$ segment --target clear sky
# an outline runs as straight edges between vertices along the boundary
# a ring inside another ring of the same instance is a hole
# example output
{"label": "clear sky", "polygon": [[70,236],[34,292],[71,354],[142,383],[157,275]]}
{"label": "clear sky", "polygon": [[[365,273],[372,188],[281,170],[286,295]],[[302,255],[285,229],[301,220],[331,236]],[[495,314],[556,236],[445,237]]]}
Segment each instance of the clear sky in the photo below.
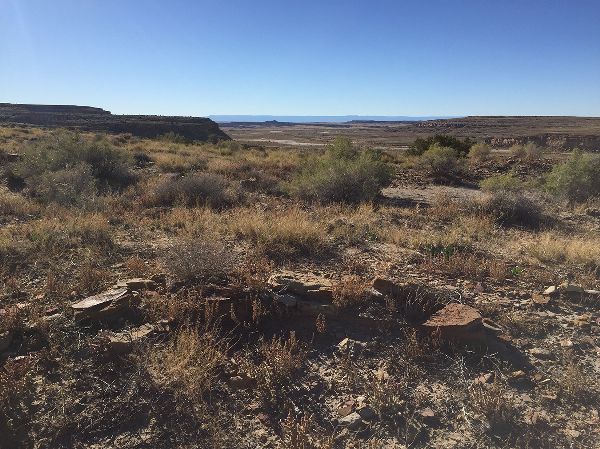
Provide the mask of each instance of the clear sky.
{"label": "clear sky", "polygon": [[0,102],[93,105],[119,113],[149,113],[187,115],[231,114],[359,115],[600,115],[600,0],[361,0],[196,0],[0,0]]}

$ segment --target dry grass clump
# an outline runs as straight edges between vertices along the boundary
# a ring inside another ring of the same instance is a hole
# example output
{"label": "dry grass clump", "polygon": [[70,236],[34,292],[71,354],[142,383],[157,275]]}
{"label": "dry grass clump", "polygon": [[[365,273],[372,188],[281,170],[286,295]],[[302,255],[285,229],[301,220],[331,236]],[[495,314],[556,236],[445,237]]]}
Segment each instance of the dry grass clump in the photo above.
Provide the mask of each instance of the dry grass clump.
{"label": "dry grass clump", "polygon": [[360,245],[368,242],[379,241],[385,233],[386,224],[382,220],[380,215],[372,203],[364,203],[357,206],[336,205],[332,205],[322,208],[317,208],[316,210],[321,219],[327,222],[327,233],[337,242],[347,245]]}
{"label": "dry grass clump", "polygon": [[576,237],[560,235],[553,232],[544,232],[534,237],[533,240],[525,243],[527,252],[541,262],[552,264],[558,264],[565,263],[585,266],[594,269],[600,266],[600,241],[596,236],[586,235],[581,235]]}
{"label": "dry grass clump", "polygon": [[498,322],[502,327],[508,331],[509,335],[518,338],[525,337],[532,338],[543,338],[548,334],[552,326],[547,323],[545,323],[536,318],[529,315],[516,312],[508,312],[499,317]]}
{"label": "dry grass clump", "polygon": [[306,415],[296,420],[291,413],[282,424],[283,434],[283,443],[282,448],[289,449],[332,449],[336,446],[334,437],[330,435],[326,435],[324,430],[318,426],[310,415]]}
{"label": "dry grass clump", "polygon": [[0,188],[0,216],[6,217],[7,216],[13,216],[19,218],[23,218],[33,214],[39,212],[39,207],[20,194],[14,193],[4,188]]}
{"label": "dry grass clump", "polygon": [[497,227],[491,217],[480,214],[457,216],[448,224],[442,227],[429,224],[422,230],[407,226],[402,228],[388,228],[382,235],[386,241],[408,248],[416,249],[424,252],[429,255],[449,255],[458,251],[471,249],[475,244],[483,242],[489,244],[497,235]]}
{"label": "dry grass clump", "polygon": [[234,271],[234,282],[239,288],[244,290],[251,295],[257,295],[267,289],[268,285],[268,280],[274,269],[274,265],[269,259],[258,253],[254,252],[247,255],[241,263],[237,265]]}
{"label": "dry grass clump", "polygon": [[529,228],[539,228],[547,219],[543,212],[540,199],[529,196],[522,193],[507,191],[497,191],[486,194],[479,202],[479,208],[483,213],[494,217],[498,223],[507,226],[513,226]]}
{"label": "dry grass clump", "polygon": [[368,283],[358,276],[352,275],[343,278],[333,286],[333,304],[339,309],[343,309],[357,306],[365,303],[369,298]]}
{"label": "dry grass clump", "polygon": [[227,228],[235,235],[251,241],[262,251],[273,258],[284,259],[296,256],[302,256],[313,257],[326,254],[330,248],[330,243],[323,225],[311,217],[309,213],[297,206],[279,211],[270,212],[254,210],[232,211],[228,218]]}
{"label": "dry grass clump", "polygon": [[81,266],[77,278],[77,291],[86,294],[92,294],[101,290],[107,283],[110,278],[111,272],[98,266],[93,260],[86,260]]}
{"label": "dry grass clump", "polygon": [[159,168],[162,171],[166,173],[187,173],[196,170],[204,170],[207,166],[207,162],[204,156],[195,154],[177,153],[171,153],[167,152],[165,153],[152,153],[152,157]]}
{"label": "dry grass clump", "polygon": [[469,254],[464,254],[459,251],[448,255],[437,255],[428,257],[420,266],[427,272],[437,271],[451,277],[462,278],[467,278],[475,280],[480,280],[487,277],[502,280],[508,276],[509,271],[505,263],[485,255]]}
{"label": "dry grass clump", "polygon": [[90,246],[105,250],[109,250],[114,246],[113,231],[105,216],[97,213],[87,214],[60,214],[55,217],[47,217],[31,222],[21,230],[29,241],[33,243],[37,249],[49,254],[60,253],[66,249]]}
{"label": "dry grass clump", "polygon": [[292,331],[288,338],[275,337],[267,341],[261,341],[258,347],[258,355],[260,359],[258,365],[250,362],[247,368],[248,375],[256,381],[261,398],[266,405],[273,407],[284,406],[287,391],[294,382],[294,375],[304,364],[308,352],[297,339]]}
{"label": "dry grass clump", "polygon": [[232,270],[234,263],[234,259],[230,251],[221,243],[206,237],[189,237],[181,238],[174,242],[168,250],[163,258],[163,263],[166,269],[180,280],[189,281],[201,280],[208,282],[220,282],[228,277]]}
{"label": "dry grass clump", "polygon": [[515,432],[518,428],[518,423],[519,413],[509,396],[506,386],[499,381],[496,381],[491,384],[475,384],[470,387],[468,393],[468,402],[475,414],[485,418],[489,425],[489,431],[493,433],[506,433]]}
{"label": "dry grass clump", "polygon": [[570,363],[564,371],[562,376],[558,380],[559,389],[562,396],[568,403],[573,405],[580,404],[593,404],[598,405],[600,398],[600,391],[596,382],[591,381],[589,369],[577,363]]}
{"label": "dry grass clump", "polygon": [[177,204],[191,206],[207,206],[217,208],[223,207],[232,203],[234,199],[229,183],[225,178],[219,175],[210,173],[199,173],[195,174],[189,174],[180,178],[168,179],[157,185],[149,197],[149,203],[158,206],[172,206]]}
{"label": "dry grass clump", "polygon": [[149,269],[144,260],[140,256],[134,255],[127,258],[124,262],[124,267],[132,276],[137,277],[142,277],[148,274]]}
{"label": "dry grass clump", "polygon": [[218,337],[214,331],[207,331],[203,332],[193,328],[182,328],[162,349],[150,348],[141,359],[157,387],[171,391],[176,395],[187,400],[200,400],[204,394],[213,390],[218,378],[218,369],[224,362],[226,358],[226,345]]}

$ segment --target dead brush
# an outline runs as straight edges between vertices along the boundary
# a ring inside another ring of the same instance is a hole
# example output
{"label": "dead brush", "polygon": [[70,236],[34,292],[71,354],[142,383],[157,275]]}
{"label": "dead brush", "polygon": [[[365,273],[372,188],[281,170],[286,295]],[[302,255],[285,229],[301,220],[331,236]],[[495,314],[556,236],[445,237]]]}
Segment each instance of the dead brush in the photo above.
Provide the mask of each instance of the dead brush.
{"label": "dead brush", "polygon": [[[17,407],[17,403],[25,399],[24,394],[31,384],[35,363],[31,358],[22,358],[17,360],[7,360],[0,368],[0,431],[4,427],[2,423]],[[0,433],[0,442],[2,442],[2,436]]]}
{"label": "dead brush", "polygon": [[298,419],[289,414],[282,424],[283,432],[283,440],[279,447],[282,449],[333,449],[335,442],[333,435],[326,435],[325,430],[315,424],[313,417],[310,415],[306,415]]}
{"label": "dead brush", "polygon": [[393,379],[386,374],[377,373],[370,378],[369,387],[367,394],[371,405],[381,421],[386,424],[397,427],[402,423],[406,404],[406,398],[402,393],[408,391],[408,384],[405,377],[401,377],[397,379]]}
{"label": "dead brush", "polygon": [[76,290],[85,294],[90,294],[95,293],[101,289],[107,282],[106,282],[110,277],[110,271],[97,266],[91,258],[90,258],[82,264],[78,278]]}
{"label": "dead brush", "polygon": [[135,255],[128,258],[124,261],[124,267],[132,276],[141,277],[148,273],[148,267],[145,262],[141,257]]}
{"label": "dead brush", "polygon": [[210,304],[202,295],[202,291],[190,290],[186,290],[174,295],[165,294],[163,295],[159,294],[147,296],[144,301],[144,314],[146,318],[151,321],[167,320],[176,327],[188,327],[200,322],[205,323],[214,323],[216,320],[216,316],[215,306]]}
{"label": "dead brush", "polygon": [[282,406],[285,402],[285,396],[289,388],[293,383],[294,376],[303,366],[307,356],[307,349],[297,339],[294,332],[290,332],[289,338],[274,337],[268,341],[263,340],[259,343],[258,352],[261,361],[257,364],[250,362],[246,368],[247,374],[256,381],[262,401],[269,406]]}
{"label": "dead brush", "polygon": [[151,348],[139,359],[146,368],[157,388],[170,391],[178,397],[201,402],[204,396],[215,388],[218,377],[218,369],[225,362],[227,350],[226,342],[218,336],[216,329],[202,331],[197,328],[184,327],[161,349]]}
{"label": "dead brush", "polygon": [[358,306],[366,303],[369,299],[368,284],[358,276],[352,275],[343,277],[340,281],[333,286],[333,303],[335,307],[341,310]]}
{"label": "dead brush", "polygon": [[444,255],[431,256],[422,262],[421,267],[427,271],[440,272],[452,277],[465,277],[471,279],[482,279],[488,277],[501,280],[506,279],[508,275],[508,270],[504,262],[473,254],[465,254],[458,252],[448,256]]}
{"label": "dead brush", "polygon": [[458,202],[450,196],[446,194],[439,194],[434,197],[431,206],[427,211],[427,214],[439,220],[446,221],[451,221],[464,212],[464,207]]}
{"label": "dead brush", "polygon": [[402,287],[391,296],[386,299],[386,307],[401,316],[407,321],[411,323],[418,323],[422,322],[444,306],[449,301],[440,295],[420,284],[409,284]]}
{"label": "dead brush", "polygon": [[236,288],[249,292],[253,297],[266,290],[268,286],[268,280],[274,269],[274,264],[266,257],[256,252],[253,252],[245,257],[241,264],[237,265],[234,270],[233,279],[233,283]]}
{"label": "dead brush", "polygon": [[24,314],[21,308],[14,306],[0,309],[0,334],[6,332],[13,332],[17,330],[22,326],[24,318]]}
{"label": "dead brush", "polygon": [[188,281],[192,281],[199,280],[209,282],[220,282],[227,278],[232,270],[234,261],[232,254],[222,243],[214,240],[209,236],[201,237],[188,237],[182,238],[174,242],[168,250],[163,258],[163,263],[166,269],[181,280]]}
{"label": "dead brush", "polygon": [[580,364],[575,363],[570,363],[559,380],[559,390],[565,401],[573,405],[578,404],[598,404],[600,401],[600,392],[597,385],[597,382],[593,382],[588,371]]}
{"label": "dead brush", "polygon": [[518,418],[518,411],[508,396],[507,391],[507,387],[499,381],[495,381],[491,384],[473,384],[468,391],[468,403],[475,414],[486,419],[490,427],[490,431],[497,433],[509,433],[517,430]]}

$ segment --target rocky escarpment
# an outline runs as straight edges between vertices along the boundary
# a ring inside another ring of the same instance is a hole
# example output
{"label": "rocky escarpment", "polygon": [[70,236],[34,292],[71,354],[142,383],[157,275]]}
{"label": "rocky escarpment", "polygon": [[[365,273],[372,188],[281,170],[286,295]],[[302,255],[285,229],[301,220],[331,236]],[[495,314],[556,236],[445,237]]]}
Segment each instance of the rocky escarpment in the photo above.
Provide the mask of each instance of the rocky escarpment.
{"label": "rocky escarpment", "polygon": [[516,144],[522,144],[533,142],[539,145],[560,150],[567,150],[578,148],[588,151],[600,151],[600,118],[596,117],[524,116],[471,116],[459,118],[431,120],[419,122],[414,124],[417,129],[433,133],[473,137],[478,140],[482,140],[495,147],[509,147]]}
{"label": "rocky escarpment", "polygon": [[195,117],[140,115],[114,115],[103,109],[85,106],[55,105],[33,105],[0,103],[0,123],[13,124],[23,124],[46,127],[61,127],[96,132],[121,133],[129,133],[135,136],[152,138],[172,132],[190,140],[214,142],[220,140],[230,140],[229,136],[223,132],[215,122],[207,118]]}

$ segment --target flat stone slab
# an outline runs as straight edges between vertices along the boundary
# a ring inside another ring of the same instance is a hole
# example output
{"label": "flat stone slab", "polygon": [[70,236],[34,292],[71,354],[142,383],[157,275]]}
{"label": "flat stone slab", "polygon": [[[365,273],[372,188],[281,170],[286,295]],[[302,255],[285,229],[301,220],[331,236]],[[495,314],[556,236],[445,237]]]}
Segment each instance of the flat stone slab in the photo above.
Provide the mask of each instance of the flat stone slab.
{"label": "flat stone slab", "polygon": [[268,282],[272,289],[280,294],[289,293],[297,295],[305,299],[320,301],[328,301],[332,300],[333,296],[332,290],[333,286],[330,280],[320,276],[309,273],[300,273],[289,271],[283,271],[271,276]]}
{"label": "flat stone slab", "polygon": [[99,294],[88,297],[70,306],[75,313],[75,319],[78,321],[89,319],[93,320],[107,318],[122,311],[128,307],[131,294],[127,288],[115,288]]}
{"label": "flat stone slab", "polygon": [[120,281],[116,284],[115,288],[126,288],[130,290],[155,290],[158,285],[154,280],[148,279],[138,278],[134,278],[128,280]]}
{"label": "flat stone slab", "polygon": [[474,308],[467,305],[456,303],[450,303],[442,309],[434,314],[429,320],[424,323],[424,326],[433,327],[442,327],[446,328],[451,327],[464,328],[482,324],[482,315]]}
{"label": "flat stone slab", "polygon": [[108,350],[114,355],[125,354],[131,351],[135,344],[150,336],[157,331],[154,325],[149,324],[145,324],[137,328],[115,334],[109,335],[108,340]]}

